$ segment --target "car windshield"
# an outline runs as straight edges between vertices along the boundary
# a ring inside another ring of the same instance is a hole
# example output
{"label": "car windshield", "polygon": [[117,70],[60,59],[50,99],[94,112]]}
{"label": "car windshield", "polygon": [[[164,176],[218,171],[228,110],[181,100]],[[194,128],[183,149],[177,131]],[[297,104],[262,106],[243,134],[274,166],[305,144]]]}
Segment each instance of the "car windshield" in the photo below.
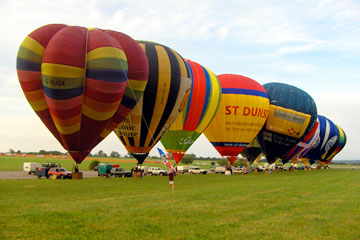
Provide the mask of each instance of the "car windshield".
{"label": "car windshield", "polygon": [[60,172],[65,172],[65,169],[59,169]]}

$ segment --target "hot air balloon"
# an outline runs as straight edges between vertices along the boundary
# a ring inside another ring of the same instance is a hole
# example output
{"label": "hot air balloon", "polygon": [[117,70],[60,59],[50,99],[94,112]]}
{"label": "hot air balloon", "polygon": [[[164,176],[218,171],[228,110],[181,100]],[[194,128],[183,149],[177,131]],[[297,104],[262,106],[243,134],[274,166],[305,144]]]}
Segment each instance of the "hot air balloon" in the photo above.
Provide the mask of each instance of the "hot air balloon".
{"label": "hot air balloon", "polygon": [[337,125],[339,132],[339,137],[337,142],[334,146],[329,152],[330,153],[326,158],[326,164],[329,164],[334,157],[344,148],[347,140],[346,135],[342,128],[341,128],[338,126]]}
{"label": "hot air balloon", "polygon": [[251,164],[257,159],[261,157],[262,153],[262,151],[258,142],[256,138],[254,138],[254,140],[248,144],[246,148],[241,152],[241,155],[247,159],[250,164]]}
{"label": "hot air balloon", "polygon": [[319,123],[317,120],[310,132],[295,146],[282,156],[282,161],[284,164],[290,160],[294,160],[293,163],[296,163],[301,158],[311,149],[312,145],[316,142],[319,137],[320,131],[318,125],[319,127]]}
{"label": "hot air balloon", "polygon": [[312,164],[316,159],[325,163],[332,153],[336,147],[339,140],[339,128],[329,119],[324,116],[320,115],[318,117],[320,134],[318,139],[304,157],[309,159]]}
{"label": "hot air balloon", "polygon": [[179,115],[168,131],[163,136],[160,141],[168,152],[172,154],[177,165],[185,153],[205,129],[213,118],[217,110],[220,101],[221,91],[219,82],[215,74],[199,64],[186,59],[191,74],[192,84],[189,98],[183,111]]}
{"label": "hot air balloon", "polygon": [[264,126],[258,135],[257,139],[268,162],[271,164],[275,162],[277,158],[281,158],[284,154],[292,148],[309,133],[316,121],[317,111],[315,103],[311,96],[304,91],[296,87],[282,83],[268,83],[263,85],[268,93],[270,100],[270,106],[269,115]]}
{"label": "hot air balloon", "polygon": [[222,89],[222,93],[219,108],[214,118],[204,132],[204,133],[207,138],[221,155],[227,157],[231,165],[235,161],[238,154],[254,139],[265,123],[269,110],[269,101],[267,93],[263,86],[254,80],[240,75],[227,74],[217,75]]}
{"label": "hot air balloon", "polygon": [[148,83],[145,89],[143,96],[132,111],[118,127],[114,131],[125,147],[137,160],[139,164],[142,164],[149,152],[175,120],[184,107],[190,92],[191,82],[191,78],[189,70],[183,58],[175,51],[165,46],[156,43],[150,42],[139,41],[140,46],[142,47],[147,56],[149,67],[149,72]]}
{"label": "hot air balloon", "polygon": [[[20,83],[26,98],[41,120],[60,143],[71,155],[77,163],[81,163],[91,150],[99,141],[99,136],[108,126],[113,116],[117,112],[127,84],[128,67],[127,58],[120,42],[109,34],[99,29],[89,29],[82,27],[59,24],[49,24],[34,31],[27,36],[20,47],[17,58],[17,71]],[[148,69],[147,64],[140,67],[147,73]]]}

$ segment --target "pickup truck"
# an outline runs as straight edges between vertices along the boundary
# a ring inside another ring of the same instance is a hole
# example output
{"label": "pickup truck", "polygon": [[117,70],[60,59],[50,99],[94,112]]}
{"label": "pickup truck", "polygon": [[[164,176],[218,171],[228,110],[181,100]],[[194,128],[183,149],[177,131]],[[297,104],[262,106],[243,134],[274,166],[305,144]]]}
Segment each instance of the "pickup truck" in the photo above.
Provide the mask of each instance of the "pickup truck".
{"label": "pickup truck", "polygon": [[165,176],[167,175],[167,171],[162,169],[163,168],[157,167],[149,167],[148,169],[148,173],[150,176],[154,175]]}
{"label": "pickup truck", "polygon": [[199,168],[201,167],[194,166],[190,166],[188,172],[191,174],[207,174],[207,170],[203,169]]}
{"label": "pickup truck", "polygon": [[110,170],[110,176],[113,177],[131,177],[132,175],[133,174],[129,171],[127,171],[123,168],[115,167]]}

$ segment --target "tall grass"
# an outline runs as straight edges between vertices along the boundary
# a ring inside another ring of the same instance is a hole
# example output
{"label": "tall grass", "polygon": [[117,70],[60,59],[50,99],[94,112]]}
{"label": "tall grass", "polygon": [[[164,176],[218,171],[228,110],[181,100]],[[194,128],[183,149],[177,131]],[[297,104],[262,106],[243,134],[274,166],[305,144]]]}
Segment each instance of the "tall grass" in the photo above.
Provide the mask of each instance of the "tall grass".
{"label": "tall grass", "polygon": [[360,209],[360,170],[331,170],[274,173],[267,175],[260,173],[228,176],[222,175],[180,175],[175,177],[175,192],[171,192],[167,177],[123,178],[108,179],[100,178],[77,180],[53,180],[47,179],[25,180],[0,180],[0,239],[360,239]]}

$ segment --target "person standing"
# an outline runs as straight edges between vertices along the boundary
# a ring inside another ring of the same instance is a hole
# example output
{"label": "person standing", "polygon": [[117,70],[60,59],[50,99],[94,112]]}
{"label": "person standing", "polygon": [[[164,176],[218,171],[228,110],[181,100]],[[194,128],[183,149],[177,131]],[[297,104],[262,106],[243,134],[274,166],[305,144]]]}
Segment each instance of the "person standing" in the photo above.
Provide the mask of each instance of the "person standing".
{"label": "person standing", "polygon": [[168,174],[169,176],[169,180],[170,188],[173,192],[174,190],[174,174],[173,170],[170,170],[170,173]]}

